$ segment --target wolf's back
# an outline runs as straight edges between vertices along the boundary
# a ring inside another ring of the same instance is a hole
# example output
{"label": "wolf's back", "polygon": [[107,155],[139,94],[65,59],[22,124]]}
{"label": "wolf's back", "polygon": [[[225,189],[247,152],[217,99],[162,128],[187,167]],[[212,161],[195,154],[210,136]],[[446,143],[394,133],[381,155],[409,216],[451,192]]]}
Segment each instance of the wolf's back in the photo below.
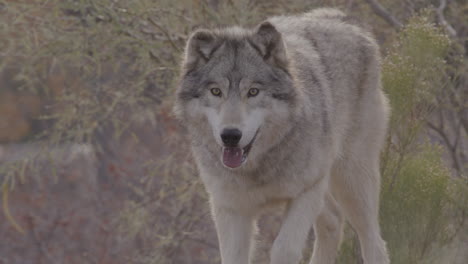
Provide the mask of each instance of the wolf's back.
{"label": "wolf's back", "polygon": [[[368,118],[380,127],[384,127],[389,112],[385,97],[381,91],[380,70],[380,55],[378,46],[373,36],[357,23],[338,10],[327,8],[322,8],[297,16],[287,16],[275,17],[270,20],[282,34],[291,62],[295,69],[298,82],[302,84],[305,94],[310,94],[309,99],[313,108],[322,108],[330,123],[330,131],[335,142],[346,141],[356,126],[366,126],[363,116],[368,112],[383,113],[378,115],[382,121],[377,117]],[[338,143],[338,149],[342,149],[341,143]]]}

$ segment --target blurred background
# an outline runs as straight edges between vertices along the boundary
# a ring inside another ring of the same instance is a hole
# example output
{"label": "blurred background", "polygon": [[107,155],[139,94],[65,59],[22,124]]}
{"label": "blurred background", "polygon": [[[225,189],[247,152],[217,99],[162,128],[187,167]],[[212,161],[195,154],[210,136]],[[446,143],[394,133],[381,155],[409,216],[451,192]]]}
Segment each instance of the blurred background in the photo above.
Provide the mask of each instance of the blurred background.
{"label": "blurred background", "polygon": [[[235,0],[142,0],[134,1],[112,0],[0,0],[0,264],[86,263],[113,264],[220,263],[216,234],[209,213],[206,195],[189,151],[187,134],[171,113],[181,55],[188,35],[196,28],[232,25],[253,26],[272,15],[300,13],[318,7],[337,7],[358,20],[377,37],[383,56],[383,84],[392,106],[391,128],[382,157],[381,169],[383,177],[380,220],[393,264],[437,263],[468,264],[468,2],[464,0]],[[266,213],[259,222],[256,259],[258,263],[268,263],[268,252],[281,220],[282,210]],[[338,263],[361,263],[358,244],[352,229],[346,226]],[[314,236],[311,231],[303,262],[310,257]]]}

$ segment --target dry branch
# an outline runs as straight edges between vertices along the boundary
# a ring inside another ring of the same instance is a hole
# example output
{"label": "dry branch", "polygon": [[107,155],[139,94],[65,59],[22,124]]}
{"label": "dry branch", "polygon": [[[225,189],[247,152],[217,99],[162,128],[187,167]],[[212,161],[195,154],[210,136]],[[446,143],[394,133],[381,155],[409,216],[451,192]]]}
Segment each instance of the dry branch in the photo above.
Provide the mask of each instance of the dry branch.
{"label": "dry branch", "polygon": [[443,13],[447,6],[447,0],[440,0],[440,4],[439,6],[436,10],[437,17],[441,25],[444,26],[448,33],[451,37],[456,37],[457,35],[457,33],[453,27],[447,22]]}
{"label": "dry branch", "polygon": [[394,27],[398,29],[403,27],[403,24],[399,21],[381,5],[378,1],[374,0],[365,0],[370,6],[375,13],[382,18],[388,23]]}

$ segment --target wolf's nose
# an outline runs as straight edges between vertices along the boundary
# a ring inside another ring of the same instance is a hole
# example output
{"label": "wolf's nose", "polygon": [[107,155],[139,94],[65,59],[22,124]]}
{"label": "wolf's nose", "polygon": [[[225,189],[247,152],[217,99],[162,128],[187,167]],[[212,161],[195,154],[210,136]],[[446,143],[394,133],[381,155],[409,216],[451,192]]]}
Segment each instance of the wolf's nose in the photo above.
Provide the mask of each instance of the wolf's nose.
{"label": "wolf's nose", "polygon": [[221,137],[224,144],[229,147],[233,147],[237,145],[239,142],[242,136],[242,132],[238,129],[224,129],[221,134]]}

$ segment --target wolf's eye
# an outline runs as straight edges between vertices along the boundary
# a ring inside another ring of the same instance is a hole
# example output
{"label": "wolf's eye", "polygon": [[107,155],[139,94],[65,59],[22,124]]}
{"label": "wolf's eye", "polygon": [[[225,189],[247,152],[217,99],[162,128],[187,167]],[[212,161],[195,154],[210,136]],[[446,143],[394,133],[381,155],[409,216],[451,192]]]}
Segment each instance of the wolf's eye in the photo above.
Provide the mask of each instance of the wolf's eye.
{"label": "wolf's eye", "polygon": [[259,89],[255,88],[251,88],[250,90],[249,88],[248,95],[249,97],[253,97],[257,95],[258,95],[259,91]]}
{"label": "wolf's eye", "polygon": [[210,90],[213,95],[216,96],[221,96],[221,90],[218,88],[213,88]]}

